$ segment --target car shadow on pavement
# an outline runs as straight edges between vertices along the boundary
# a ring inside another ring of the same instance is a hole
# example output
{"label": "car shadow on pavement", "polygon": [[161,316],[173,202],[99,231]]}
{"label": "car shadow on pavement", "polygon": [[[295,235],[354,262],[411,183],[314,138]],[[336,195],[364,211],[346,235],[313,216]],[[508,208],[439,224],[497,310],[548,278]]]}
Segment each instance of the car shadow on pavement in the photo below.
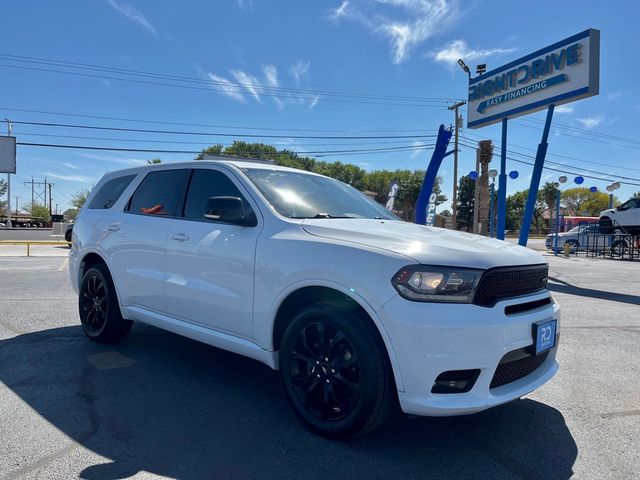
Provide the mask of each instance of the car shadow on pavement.
{"label": "car shadow on pavement", "polygon": [[[344,442],[330,441],[309,433],[294,417],[280,388],[278,374],[254,361],[143,325],[136,325],[130,336],[117,345],[101,345],[87,340],[79,327],[65,327],[17,336],[0,342],[0,380],[47,421],[83,447],[109,459],[106,463],[80,467],[73,475],[92,480],[127,478],[142,470],[179,479],[292,478],[319,479],[338,478],[570,478],[578,449],[560,411],[533,400],[521,400],[474,415],[448,418],[411,418],[398,414],[378,430]],[[64,450],[44,458],[29,459],[42,471],[48,462],[65,454]],[[36,467],[22,464],[14,473],[29,476]],[[26,438],[30,443],[47,440]]]}
{"label": "car shadow on pavement", "polygon": [[556,292],[571,295],[581,296],[618,302],[631,304],[634,305],[640,305],[640,296],[636,295],[626,294],[588,288],[579,287],[566,282],[558,283],[550,283],[548,285],[548,289],[552,292]]}

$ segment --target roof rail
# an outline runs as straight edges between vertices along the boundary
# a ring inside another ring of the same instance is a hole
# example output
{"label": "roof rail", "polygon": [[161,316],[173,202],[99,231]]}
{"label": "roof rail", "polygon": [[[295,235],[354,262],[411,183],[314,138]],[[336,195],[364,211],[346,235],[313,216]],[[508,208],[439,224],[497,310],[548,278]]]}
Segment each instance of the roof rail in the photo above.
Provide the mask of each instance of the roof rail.
{"label": "roof rail", "polygon": [[222,161],[237,161],[257,163],[264,164],[276,164],[273,160],[262,159],[258,158],[246,158],[237,156],[225,155],[211,155],[205,154],[201,160]]}

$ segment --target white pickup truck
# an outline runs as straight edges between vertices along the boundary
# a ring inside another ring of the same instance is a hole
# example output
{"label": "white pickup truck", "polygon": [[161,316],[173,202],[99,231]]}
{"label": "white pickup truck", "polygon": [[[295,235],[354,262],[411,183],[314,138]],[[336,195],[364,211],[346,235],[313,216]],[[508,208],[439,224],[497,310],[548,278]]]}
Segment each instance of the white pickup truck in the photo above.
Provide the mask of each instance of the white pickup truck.
{"label": "white pickup truck", "polygon": [[350,186],[326,177],[264,162],[228,159],[151,165],[106,174],[91,193],[74,226],[70,256],[70,279],[79,297],[79,314],[86,336],[98,342],[114,342],[123,338],[136,320],[259,360],[279,371],[293,412],[314,432],[331,437],[347,437],[376,427],[397,406],[409,414],[439,416],[469,414],[517,399],[549,381],[556,374],[560,311],[547,289],[548,266],[538,253],[512,244],[475,235],[403,222]]}

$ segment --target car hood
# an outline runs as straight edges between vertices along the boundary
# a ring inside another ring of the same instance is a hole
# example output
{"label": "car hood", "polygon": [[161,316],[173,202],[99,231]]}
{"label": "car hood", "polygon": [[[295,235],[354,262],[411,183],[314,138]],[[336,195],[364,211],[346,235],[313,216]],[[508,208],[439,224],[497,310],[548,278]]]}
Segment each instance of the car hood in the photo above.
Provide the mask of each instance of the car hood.
{"label": "car hood", "polygon": [[301,222],[301,227],[309,234],[321,237],[334,239],[402,254],[422,264],[454,266],[485,269],[500,266],[527,265],[545,263],[543,257],[532,250],[510,243],[472,234],[440,228],[424,226],[401,221],[364,219],[308,219]]}
{"label": "car hood", "polygon": [[615,214],[616,210],[617,209],[608,209],[601,212],[600,211],[600,216],[606,215],[609,214]]}

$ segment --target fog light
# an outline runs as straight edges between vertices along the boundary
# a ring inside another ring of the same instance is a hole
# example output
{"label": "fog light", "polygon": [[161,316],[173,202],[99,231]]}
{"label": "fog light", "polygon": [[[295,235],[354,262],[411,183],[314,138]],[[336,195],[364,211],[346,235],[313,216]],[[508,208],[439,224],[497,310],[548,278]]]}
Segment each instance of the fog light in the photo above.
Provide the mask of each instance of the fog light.
{"label": "fog light", "polygon": [[478,378],[480,371],[479,369],[472,369],[470,370],[457,370],[444,372],[439,375],[432,386],[431,393],[445,394],[460,393],[464,393],[470,391]]}

